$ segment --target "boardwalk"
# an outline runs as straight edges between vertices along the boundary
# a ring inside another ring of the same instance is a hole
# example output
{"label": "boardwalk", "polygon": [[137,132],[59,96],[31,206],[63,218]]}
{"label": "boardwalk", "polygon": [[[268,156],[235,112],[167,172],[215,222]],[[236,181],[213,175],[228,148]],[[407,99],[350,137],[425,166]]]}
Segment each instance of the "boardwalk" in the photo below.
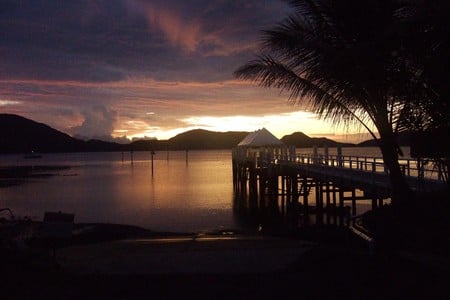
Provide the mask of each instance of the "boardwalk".
{"label": "boardwalk", "polygon": [[[233,182],[235,191],[240,198],[257,199],[257,205],[262,206],[268,203],[279,205],[282,211],[292,214],[292,208],[296,209],[293,214],[306,215],[310,214],[312,210],[316,213],[333,210],[335,214],[339,215],[341,224],[345,215],[356,215],[356,202],[360,200],[372,200],[372,209],[381,206],[390,200],[392,189],[387,171],[381,157],[346,156],[340,155],[335,156],[314,154],[310,155],[297,155],[294,149],[280,148],[276,149],[262,148],[257,151],[235,148],[233,152]],[[447,187],[442,173],[423,161],[415,159],[401,159],[399,162],[407,182],[414,191],[438,191]],[[310,202],[311,195],[314,195],[315,204]],[[349,205],[345,205],[345,201],[349,201]]]}
{"label": "boardwalk", "polygon": [[[289,168],[299,169],[299,173],[306,174],[316,178],[347,184],[365,190],[380,190],[390,194],[391,188],[387,171],[382,158],[378,157],[352,156],[325,156],[301,155],[292,160],[287,160],[280,157],[273,161]],[[420,160],[408,158],[399,160],[403,173],[408,183],[413,190],[435,191],[445,187],[443,173]]]}

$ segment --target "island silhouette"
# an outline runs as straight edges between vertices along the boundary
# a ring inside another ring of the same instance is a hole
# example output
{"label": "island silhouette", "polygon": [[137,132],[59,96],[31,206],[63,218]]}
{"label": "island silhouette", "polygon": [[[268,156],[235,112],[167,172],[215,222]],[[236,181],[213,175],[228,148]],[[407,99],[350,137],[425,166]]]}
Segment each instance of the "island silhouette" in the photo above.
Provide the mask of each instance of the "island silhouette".
{"label": "island silhouette", "polygon": [[[0,126],[2,130],[0,134],[0,153],[22,153],[26,154],[33,153],[78,152],[123,151],[178,150],[199,150],[232,149],[250,132],[240,131],[217,132],[200,129],[190,130],[175,136],[167,140],[161,140],[153,139],[132,141],[126,144],[93,139],[86,141],[72,137],[45,124],[34,121],[18,115],[10,114],[0,114]],[[323,137],[317,138],[308,136],[302,132],[297,132],[284,136],[280,140],[287,145],[292,145],[301,148],[309,148],[315,145],[320,147],[324,146],[335,147],[339,145],[346,147],[376,146],[376,141],[370,140],[358,144],[348,143],[340,143],[331,139]],[[404,134],[399,137],[400,145],[409,146],[409,134]]]}

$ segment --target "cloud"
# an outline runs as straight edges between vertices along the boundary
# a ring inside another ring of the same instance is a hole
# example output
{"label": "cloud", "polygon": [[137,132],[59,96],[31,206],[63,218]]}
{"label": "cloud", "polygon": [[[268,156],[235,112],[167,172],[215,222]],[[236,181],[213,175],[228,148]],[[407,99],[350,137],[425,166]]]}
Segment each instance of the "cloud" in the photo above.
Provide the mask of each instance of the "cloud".
{"label": "cloud", "polygon": [[10,100],[0,99],[0,107],[3,106],[9,106],[21,104],[21,102],[20,101]]}
{"label": "cloud", "polygon": [[60,1],[56,4],[49,1],[40,1],[36,6],[36,0],[23,0],[12,8],[7,7],[0,21],[0,32],[2,32],[2,42],[0,46],[0,78],[7,79],[66,80],[100,83],[124,80],[129,77],[144,76],[158,80],[195,81],[212,81],[230,79],[235,68],[248,59],[255,46],[260,30],[279,19],[285,5],[280,1],[240,0],[236,1],[200,0],[193,1],[125,0]]}
{"label": "cloud", "polygon": [[136,0],[123,0],[132,14],[143,16],[148,24],[150,35],[160,32],[172,47],[177,47],[190,54],[195,51],[197,55],[204,56],[226,57],[253,50],[256,46],[257,36],[260,30],[280,19],[286,11],[287,5],[281,1],[238,0],[234,1],[226,1],[220,0],[174,1],[156,0],[152,1]]}
{"label": "cloud", "polygon": [[177,13],[168,9],[158,8],[148,3],[147,10],[147,19],[150,26],[156,26],[161,30],[172,45],[180,46],[189,51],[195,51],[200,40],[201,30],[201,26],[199,22],[195,20],[185,20]]}
{"label": "cloud", "polygon": [[[262,121],[282,127],[279,120],[287,120],[286,116],[271,122],[271,117],[296,110],[287,104],[287,98],[274,89],[263,89],[253,84],[233,79],[233,71],[253,57],[253,51],[258,45],[260,30],[269,28],[286,16],[286,1],[272,0],[192,0],[95,0],[85,1],[5,0],[9,5],[2,6],[0,22],[1,41],[0,46],[0,107],[3,112],[16,113],[47,124],[62,131],[87,137],[111,137],[146,135],[166,138],[195,126],[221,124],[226,128],[231,124],[247,123],[260,126]],[[295,123],[298,118],[290,118],[289,122]],[[237,115],[244,117],[240,119],[229,118]]]}
{"label": "cloud", "polygon": [[106,138],[111,139],[117,120],[118,113],[104,106],[94,106],[89,109],[84,110],[82,113],[84,120],[81,125],[73,127],[70,130],[73,135],[80,138],[87,139],[97,138],[98,139],[104,139]]}

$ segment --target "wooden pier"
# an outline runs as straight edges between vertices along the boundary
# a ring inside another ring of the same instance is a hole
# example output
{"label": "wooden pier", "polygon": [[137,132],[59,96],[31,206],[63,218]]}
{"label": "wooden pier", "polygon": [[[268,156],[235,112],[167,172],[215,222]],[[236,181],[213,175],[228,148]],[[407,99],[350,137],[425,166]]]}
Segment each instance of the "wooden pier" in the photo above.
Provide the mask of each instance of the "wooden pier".
{"label": "wooden pier", "polygon": [[[333,156],[327,154],[319,155],[316,151],[309,155],[298,155],[294,147],[277,146],[256,148],[240,147],[233,149],[232,157],[233,175],[233,185],[236,197],[235,204],[240,207],[269,209],[273,212],[285,217],[284,219],[297,225],[307,225],[313,216],[315,223],[327,223],[344,225],[357,214],[357,201],[369,199],[373,210],[390,201],[392,189],[382,157],[369,157],[337,155]],[[443,189],[447,186],[441,173],[417,159],[401,159],[399,162],[409,185],[413,190],[432,191]]]}

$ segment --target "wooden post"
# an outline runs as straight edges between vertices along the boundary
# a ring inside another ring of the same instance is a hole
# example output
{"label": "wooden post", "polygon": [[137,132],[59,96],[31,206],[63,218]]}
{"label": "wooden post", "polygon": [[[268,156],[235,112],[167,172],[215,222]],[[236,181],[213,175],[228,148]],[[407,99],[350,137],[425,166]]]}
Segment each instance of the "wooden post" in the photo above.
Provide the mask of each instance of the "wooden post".
{"label": "wooden post", "polygon": [[249,193],[252,194],[257,195],[258,191],[257,190],[257,178],[256,169],[254,165],[251,165],[249,169]]}
{"label": "wooden post", "polygon": [[372,196],[372,210],[376,210],[377,208],[377,198],[375,194]]}
{"label": "wooden post", "polygon": [[234,174],[234,178],[235,182],[234,183],[235,187],[235,191],[236,191],[240,190],[238,189],[239,177],[239,173],[238,164],[236,160],[234,160],[233,163],[233,171],[235,172]]}
{"label": "wooden post", "polygon": [[320,199],[319,184],[316,180],[315,182],[315,186],[314,184],[315,189],[316,205],[316,210],[318,210],[319,209]]}
{"label": "wooden post", "polygon": [[331,211],[330,202],[330,184],[328,180],[325,185],[326,199],[326,206],[327,224],[331,223],[330,222],[330,215]]}
{"label": "wooden post", "polygon": [[336,194],[336,188],[333,182],[332,192],[332,196],[333,210],[333,215],[334,225],[338,224],[337,223],[337,211]]}
{"label": "wooden post", "polygon": [[188,163],[188,149],[185,150],[185,154],[186,166]]}
{"label": "wooden post", "polygon": [[289,160],[290,162],[294,162],[296,158],[296,150],[295,146],[289,146]]}
{"label": "wooden post", "polygon": [[307,185],[308,183],[306,175],[304,178],[303,176],[303,200],[304,218],[304,224],[307,225],[308,225],[309,221],[309,211],[308,194],[308,190]]}
{"label": "wooden post", "polygon": [[291,176],[292,186],[292,197],[293,201],[298,201],[299,195],[298,179],[298,175],[296,174],[295,174]]}
{"label": "wooden post", "polygon": [[282,215],[286,216],[286,206],[288,203],[291,196],[292,186],[292,180],[290,177],[286,176],[285,181],[285,185],[282,197],[281,198],[281,211]]}
{"label": "wooden post", "polygon": [[343,167],[342,152],[342,146],[343,145],[339,144],[337,146],[337,155],[338,167]]}
{"label": "wooden post", "polygon": [[[352,196],[351,195],[352,207],[352,216],[356,216],[356,192],[355,188],[352,188],[351,194]],[[354,224],[354,219],[353,222]]]}
{"label": "wooden post", "polygon": [[239,167],[240,173],[240,178],[241,190],[244,194],[245,193],[247,186],[247,167],[243,164],[241,163]]}
{"label": "wooden post", "polygon": [[344,222],[345,213],[344,208],[344,194],[342,186],[340,187],[339,188],[339,203],[340,221],[340,225],[343,226],[345,225]]}
{"label": "wooden post", "polygon": [[322,225],[323,223],[323,189],[322,184],[320,181],[316,181],[315,185],[316,191],[316,224]]}
{"label": "wooden post", "polygon": [[153,177],[154,174],[154,155],[155,153],[152,149],[151,152],[151,173]]}
{"label": "wooden post", "polygon": [[318,152],[317,145],[313,145],[313,163],[316,164],[318,163]]}

